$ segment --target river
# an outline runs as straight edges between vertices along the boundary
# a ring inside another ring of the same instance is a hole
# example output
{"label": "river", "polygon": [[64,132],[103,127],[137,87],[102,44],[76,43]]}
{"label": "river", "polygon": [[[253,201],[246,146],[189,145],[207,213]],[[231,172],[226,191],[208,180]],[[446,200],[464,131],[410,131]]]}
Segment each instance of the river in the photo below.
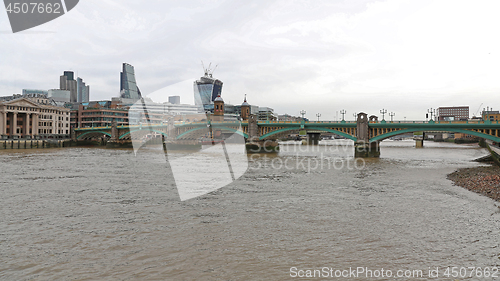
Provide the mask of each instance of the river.
{"label": "river", "polygon": [[[278,155],[256,154],[250,157],[249,167],[245,174],[234,182],[206,195],[181,202],[168,165],[158,154],[159,149],[153,147],[140,149],[137,156],[129,149],[75,148],[32,150],[0,150],[0,258],[0,280],[292,280],[311,272],[329,269],[331,274],[358,267],[380,273],[380,269],[389,270],[394,274],[399,270],[422,270],[423,278],[406,277],[399,280],[428,280],[429,270],[439,269],[437,280],[467,279],[444,276],[447,267],[463,268],[474,267],[489,268],[500,267],[500,209],[495,201],[454,185],[445,176],[458,168],[482,165],[471,161],[487,154],[486,150],[470,145],[426,142],[424,148],[414,148],[414,141],[383,141],[380,159],[354,160],[352,143],[344,140],[322,141],[320,146],[302,146],[292,143],[283,144]],[[372,280],[362,274],[342,280]],[[486,280],[473,273],[470,280]],[[391,280],[395,278],[380,277],[373,280]]]}

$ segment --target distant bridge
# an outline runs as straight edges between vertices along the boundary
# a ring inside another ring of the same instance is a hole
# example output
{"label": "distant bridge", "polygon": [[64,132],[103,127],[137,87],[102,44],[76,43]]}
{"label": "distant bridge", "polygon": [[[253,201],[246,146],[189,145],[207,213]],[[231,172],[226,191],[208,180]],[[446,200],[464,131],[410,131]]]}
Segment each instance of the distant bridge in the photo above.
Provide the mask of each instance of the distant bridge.
{"label": "distant bridge", "polygon": [[[443,131],[467,134],[491,140],[496,142],[500,142],[500,123],[488,121],[480,121],[472,122],[462,121],[440,122],[430,121],[426,122],[422,121],[409,121],[405,122],[399,121],[392,122],[381,121],[377,122],[369,122],[370,135],[369,142],[380,141],[400,134],[416,132],[437,131]],[[275,139],[279,136],[303,130],[308,131],[318,131],[332,133],[357,141],[356,131],[357,129],[357,122],[351,122],[343,121],[335,122],[325,121],[315,122],[267,121],[259,121],[259,140]],[[118,126],[119,134],[118,139],[131,140],[131,132],[138,132],[142,131],[145,133],[155,132],[168,137],[166,124],[153,124],[149,126]],[[198,131],[202,131],[207,128],[207,122],[196,122],[192,123],[182,123],[174,125],[176,129],[175,134],[175,139],[189,139],[199,137]],[[91,127],[87,128],[75,128],[76,139],[88,139],[99,138],[104,135],[111,137],[111,127]],[[248,122],[222,122],[212,123],[212,129],[218,129],[229,132],[234,132],[248,138]],[[239,130],[240,123],[242,130]]]}
{"label": "distant bridge", "polygon": [[117,140],[131,140],[133,136],[139,136],[153,133],[160,134],[171,140],[195,140],[207,134],[207,125],[211,126],[212,131],[219,131],[225,133],[236,133],[253,142],[263,142],[267,140],[275,140],[292,133],[303,132],[309,135],[317,135],[321,132],[337,134],[355,142],[378,143],[383,140],[394,136],[407,133],[436,131],[462,133],[470,135],[500,143],[500,123],[496,121],[405,121],[386,121],[368,120],[366,114],[360,113],[357,121],[350,122],[346,121],[265,121],[259,121],[252,119],[239,122],[230,121],[218,122],[171,122],[164,124],[138,125],[130,126],[74,128],[74,138],[78,140],[92,139],[105,137]]}

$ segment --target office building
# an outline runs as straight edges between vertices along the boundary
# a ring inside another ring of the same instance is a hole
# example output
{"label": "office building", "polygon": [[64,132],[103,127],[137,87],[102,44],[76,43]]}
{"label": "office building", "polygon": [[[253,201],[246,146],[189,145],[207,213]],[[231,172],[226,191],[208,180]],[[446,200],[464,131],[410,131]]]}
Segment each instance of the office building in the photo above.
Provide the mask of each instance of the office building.
{"label": "office building", "polygon": [[74,72],[70,71],[64,71],[63,73],[63,77],[64,75],[68,81],[76,80],[74,78]]}
{"label": "office building", "polygon": [[47,96],[48,95],[48,91],[47,90],[33,89],[24,89],[22,90],[22,94],[23,96],[32,95],[43,95]]}
{"label": "office building", "polygon": [[128,109],[119,107],[118,103],[111,101],[94,101],[90,102],[74,103],[71,112],[71,116],[70,120],[71,124],[71,128],[105,127],[110,127],[113,121],[116,121],[118,126],[124,125],[128,125]]}
{"label": "office building", "polygon": [[[154,103],[151,99],[147,98],[143,98],[140,102],[137,102],[129,107],[129,118],[130,124],[139,124],[140,122],[159,123],[166,121],[169,117],[173,116],[182,115],[192,115],[198,113],[198,107],[194,105],[182,104],[172,104],[168,102],[162,103]],[[144,109],[148,112],[149,116],[149,120],[144,119]]]}
{"label": "office building", "polygon": [[76,102],[89,102],[89,95],[90,87],[84,83],[82,79],[79,76],[77,79],[77,98]]}
{"label": "office building", "polygon": [[141,93],[137,85],[135,75],[135,71],[133,66],[127,63],[123,63],[122,67],[122,71],[120,74],[120,96],[121,98],[137,100],[142,97]]}
{"label": "office building", "polygon": [[195,105],[199,107],[200,112],[211,111],[213,112],[214,108],[214,100],[219,96],[221,96],[223,82],[217,79],[213,78],[213,70],[209,68],[203,70],[205,71],[204,76],[194,82],[194,93]]}
{"label": "office building", "polygon": [[265,120],[274,121],[277,119],[275,115],[274,114],[274,109],[267,107],[259,107],[259,110],[257,115],[257,119],[260,120]]}
{"label": "office building", "polygon": [[180,96],[169,96],[168,102],[172,104],[180,104]]}
{"label": "office building", "polygon": [[286,121],[297,122],[302,120],[302,117],[292,116],[288,114],[284,114],[282,115],[278,115],[278,121]]}
{"label": "office building", "polygon": [[88,102],[90,98],[90,87],[84,83],[83,79],[79,77],[75,80],[74,77],[74,73],[71,71],[64,71],[63,75],[60,78],[60,90],[66,90],[70,92],[69,102]]}
{"label": "office building", "polygon": [[74,78],[74,73],[71,71],[64,71],[64,73],[60,78],[60,90],[66,90],[70,91],[70,102],[77,102],[77,82]]}
{"label": "office building", "polygon": [[456,106],[452,107],[439,107],[436,113],[438,122],[439,121],[465,121],[469,119],[469,106]]}
{"label": "office building", "polygon": [[43,104],[53,104],[53,101],[49,99],[48,98],[47,94],[41,93],[28,93],[26,94],[14,94],[10,96],[4,96],[0,97],[0,101],[9,101],[22,98],[26,98],[36,103]]}
{"label": "office building", "polygon": [[69,90],[51,89],[47,91],[49,92],[48,93],[47,97],[57,102],[70,102],[70,97],[71,93]]}

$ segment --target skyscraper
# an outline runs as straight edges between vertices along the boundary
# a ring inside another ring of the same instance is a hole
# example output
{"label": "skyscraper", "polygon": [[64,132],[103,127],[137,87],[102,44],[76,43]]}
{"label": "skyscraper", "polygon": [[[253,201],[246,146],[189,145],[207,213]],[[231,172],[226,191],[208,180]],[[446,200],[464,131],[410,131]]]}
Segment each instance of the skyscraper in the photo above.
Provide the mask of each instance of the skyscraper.
{"label": "skyscraper", "polygon": [[70,71],[65,71],[64,70],[63,75],[67,77],[67,80],[74,80],[74,72]]}
{"label": "skyscraper", "polygon": [[90,95],[90,87],[84,83],[82,78],[78,77],[76,81],[74,78],[74,72],[70,71],[64,71],[64,74],[60,78],[60,90],[66,90],[70,91],[70,102],[88,102]]}
{"label": "skyscraper", "polygon": [[77,82],[74,78],[74,73],[71,71],[64,71],[64,73],[60,78],[60,89],[63,90],[69,90],[70,92],[70,102],[77,102]]}
{"label": "skyscraper", "polygon": [[89,102],[89,86],[84,83],[82,79],[83,78],[78,77],[77,80],[77,102]]}
{"label": "skyscraper", "polygon": [[123,63],[123,70],[120,74],[120,98],[134,99],[138,100],[142,97],[141,93],[136,83],[134,67],[131,65],[127,63]]}
{"label": "skyscraper", "polygon": [[203,107],[203,111],[213,110],[214,106],[214,101],[217,97],[221,95],[222,88],[223,82],[217,79],[213,78],[213,71],[216,69],[211,70],[209,65],[209,68],[204,69],[204,76],[194,82],[194,93],[195,105],[201,108]]}

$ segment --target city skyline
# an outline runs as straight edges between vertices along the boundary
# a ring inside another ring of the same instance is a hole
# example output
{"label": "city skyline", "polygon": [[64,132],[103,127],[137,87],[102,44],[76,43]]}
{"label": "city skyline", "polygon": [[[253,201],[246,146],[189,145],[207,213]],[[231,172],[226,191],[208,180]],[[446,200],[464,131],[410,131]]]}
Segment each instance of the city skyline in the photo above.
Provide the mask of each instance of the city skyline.
{"label": "city skyline", "polygon": [[0,95],[11,95],[25,89],[56,89],[58,83],[57,78],[63,70],[72,70],[93,86],[92,100],[103,100],[118,96],[117,74],[123,61],[135,66],[137,83],[141,85],[144,96],[170,85],[189,85],[173,95],[181,96],[183,102],[193,104],[192,83],[202,75],[201,60],[219,65],[213,76],[224,82],[223,98],[228,103],[241,104],[246,93],[249,103],[272,107],[278,113],[298,116],[301,109],[306,111],[306,117],[313,121],[319,112],[322,120],[334,120],[346,109],[346,120],[353,119],[352,114],[360,111],[377,115],[382,108],[396,113],[394,120],[424,120],[427,109],[442,106],[470,106],[471,116],[478,109],[489,107],[498,108],[500,85],[495,81],[500,72],[497,66],[500,62],[499,40],[492,36],[500,20],[496,18],[497,3],[485,1],[472,4],[447,1],[396,1],[316,2],[255,2],[243,4],[215,1],[209,4],[195,1],[188,3],[168,3],[153,0],[148,6],[126,1],[88,1],[81,3],[65,16],[29,31],[11,34],[6,13],[0,13],[1,51],[4,55],[1,67]]}

